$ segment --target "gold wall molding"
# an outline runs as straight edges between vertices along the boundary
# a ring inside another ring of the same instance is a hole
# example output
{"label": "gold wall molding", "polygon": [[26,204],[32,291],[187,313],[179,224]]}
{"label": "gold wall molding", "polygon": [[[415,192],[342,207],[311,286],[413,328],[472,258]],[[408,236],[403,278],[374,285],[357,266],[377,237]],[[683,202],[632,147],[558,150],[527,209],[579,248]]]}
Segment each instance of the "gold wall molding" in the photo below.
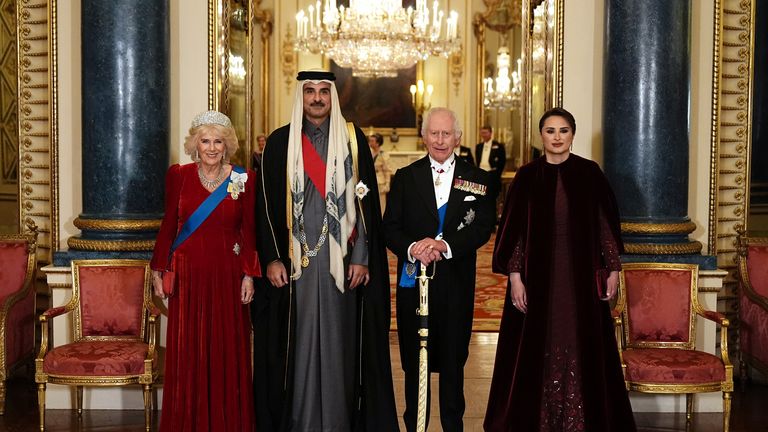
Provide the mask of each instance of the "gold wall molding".
{"label": "gold wall molding", "polygon": [[84,251],[152,251],[154,248],[155,240],[104,240],[84,239],[76,237],[70,237],[67,241],[69,248]]}
{"label": "gold wall molding", "polygon": [[[717,256],[718,267],[729,272],[723,281],[723,288],[718,296],[720,310],[730,318],[735,318],[738,305],[738,279],[736,261],[738,231],[746,228],[749,203],[750,173],[752,93],[753,83],[754,22],[755,0],[715,0],[714,46],[712,95],[713,93],[710,174],[709,229],[709,254]],[[728,335],[734,344],[738,334],[737,330]]]}
{"label": "gold wall molding", "polygon": [[[266,133],[271,130],[270,121],[270,86],[271,86],[269,69],[271,61],[270,50],[270,40],[273,33],[274,23],[273,15],[271,10],[261,9],[261,0],[256,0],[254,5],[249,10],[252,15],[249,21],[259,25],[261,29],[260,37],[261,43],[261,49],[260,70],[259,74],[260,82],[260,93],[261,127],[260,131]],[[254,71],[253,61],[255,56],[251,55],[249,59],[249,70]],[[251,129],[255,130],[255,127]]]}
{"label": "gold wall molding", "polygon": [[290,22],[286,27],[286,32],[282,43],[281,52],[281,64],[285,87],[286,95],[290,95],[291,91],[294,87],[296,71],[298,63],[298,57],[296,52],[293,47],[293,37]]}
{"label": "gold wall molding", "polygon": [[623,233],[638,234],[688,234],[693,232],[696,228],[696,224],[690,221],[689,222],[675,223],[637,223],[625,222],[621,223],[621,230]]}
{"label": "gold wall molding", "polygon": [[38,241],[37,258],[41,265],[50,264],[53,250],[58,249],[59,236],[58,189],[58,142],[57,81],[56,0],[24,0],[16,2],[17,20],[18,94],[19,176],[19,218],[21,227],[33,223],[41,229]]}
{"label": "gold wall molding", "polygon": [[451,55],[448,60],[452,81],[454,88],[454,93],[458,98],[460,86],[462,79],[464,67],[464,47],[461,43],[459,50]]}
{"label": "gold wall molding", "polygon": [[12,203],[2,207],[9,209],[8,213],[0,214],[3,225],[11,226],[15,225],[21,231],[22,226],[17,219],[17,213],[19,189],[18,179],[19,175],[19,149],[18,122],[16,116],[7,114],[17,112],[19,108],[17,86],[12,84],[17,82],[18,57],[17,52],[17,20],[15,8],[11,7],[0,8],[0,50],[4,55],[0,57],[0,67],[3,71],[4,81],[11,85],[0,86],[0,128],[4,133],[0,134],[0,201]]}
{"label": "gold wall molding", "polygon": [[673,255],[684,254],[699,254],[704,246],[699,241],[692,241],[685,243],[664,244],[650,243],[625,243],[624,245],[625,253],[633,254]]}
{"label": "gold wall molding", "polygon": [[108,231],[155,231],[160,229],[161,219],[135,220],[118,220],[96,219],[85,219],[78,217],[72,222],[76,227],[81,230]]}

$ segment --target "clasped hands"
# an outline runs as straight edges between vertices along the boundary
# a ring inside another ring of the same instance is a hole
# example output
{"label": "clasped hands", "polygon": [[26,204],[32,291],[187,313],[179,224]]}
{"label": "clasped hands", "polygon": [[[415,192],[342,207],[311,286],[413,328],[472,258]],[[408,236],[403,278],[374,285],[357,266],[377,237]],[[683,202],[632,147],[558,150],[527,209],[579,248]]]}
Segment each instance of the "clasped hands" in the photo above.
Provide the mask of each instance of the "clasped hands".
{"label": "clasped hands", "polygon": [[421,262],[425,266],[435,262],[440,261],[443,257],[443,253],[447,252],[447,246],[445,242],[431,238],[425,238],[413,244],[410,250],[410,253],[413,258]]}

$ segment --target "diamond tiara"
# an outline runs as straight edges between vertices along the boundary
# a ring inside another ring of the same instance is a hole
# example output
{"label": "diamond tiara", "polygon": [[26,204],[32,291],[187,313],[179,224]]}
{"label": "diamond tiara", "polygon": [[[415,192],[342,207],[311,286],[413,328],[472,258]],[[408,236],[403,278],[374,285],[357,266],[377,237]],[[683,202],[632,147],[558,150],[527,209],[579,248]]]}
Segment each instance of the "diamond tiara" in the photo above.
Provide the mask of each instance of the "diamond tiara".
{"label": "diamond tiara", "polygon": [[206,111],[199,114],[192,120],[191,128],[195,128],[204,125],[211,124],[215,124],[220,125],[226,127],[231,127],[232,125],[230,118],[224,114],[220,112],[211,110],[212,111]]}

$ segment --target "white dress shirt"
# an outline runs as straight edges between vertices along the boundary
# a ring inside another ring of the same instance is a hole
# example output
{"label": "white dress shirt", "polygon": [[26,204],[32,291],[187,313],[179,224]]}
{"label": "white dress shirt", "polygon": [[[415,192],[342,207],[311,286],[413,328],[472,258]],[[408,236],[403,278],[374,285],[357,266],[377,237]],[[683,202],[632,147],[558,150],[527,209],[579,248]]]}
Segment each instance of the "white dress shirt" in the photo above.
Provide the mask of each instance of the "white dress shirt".
{"label": "white dress shirt", "polygon": [[490,154],[492,147],[493,140],[491,140],[484,142],[483,149],[478,166],[482,169],[486,171],[491,171],[492,169],[489,162]]}
{"label": "white dress shirt", "polygon": [[[429,156],[436,203],[438,209],[443,205],[447,203],[449,198],[453,182],[455,162],[456,157],[455,154],[451,154],[448,159],[441,164]],[[442,232],[434,238],[443,242],[446,246],[447,250],[443,255],[445,259],[450,259],[453,255],[449,244],[442,239]],[[411,249],[416,242],[412,242],[408,249],[407,253],[409,262],[416,262],[411,253]]]}

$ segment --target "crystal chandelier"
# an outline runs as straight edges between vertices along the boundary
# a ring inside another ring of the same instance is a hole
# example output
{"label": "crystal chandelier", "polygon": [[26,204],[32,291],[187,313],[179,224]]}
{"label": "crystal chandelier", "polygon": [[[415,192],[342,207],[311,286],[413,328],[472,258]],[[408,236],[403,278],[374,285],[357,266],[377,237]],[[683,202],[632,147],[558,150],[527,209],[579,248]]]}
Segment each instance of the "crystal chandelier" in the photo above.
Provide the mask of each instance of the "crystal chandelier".
{"label": "crystal chandelier", "polygon": [[334,60],[339,66],[353,69],[353,77],[396,77],[398,69],[408,68],[431,56],[447,57],[461,47],[457,35],[458,13],[452,10],[446,18],[435,0],[431,9],[427,5],[427,0],[416,0],[416,7],[402,8],[402,0],[350,0],[348,8],[336,5],[336,0],[324,0],[321,11],[321,1],[307,7],[308,14],[302,9],[296,16],[297,35],[294,44],[294,49],[315,54],[322,53]]}
{"label": "crystal chandelier", "polygon": [[521,87],[521,77],[520,73],[521,63],[520,59],[517,60],[517,69],[510,74],[511,59],[508,48],[505,45],[499,48],[496,62],[497,68],[497,75],[495,78],[489,77],[484,78],[484,99],[483,103],[486,108],[491,108],[503,110],[518,108],[520,103]]}

